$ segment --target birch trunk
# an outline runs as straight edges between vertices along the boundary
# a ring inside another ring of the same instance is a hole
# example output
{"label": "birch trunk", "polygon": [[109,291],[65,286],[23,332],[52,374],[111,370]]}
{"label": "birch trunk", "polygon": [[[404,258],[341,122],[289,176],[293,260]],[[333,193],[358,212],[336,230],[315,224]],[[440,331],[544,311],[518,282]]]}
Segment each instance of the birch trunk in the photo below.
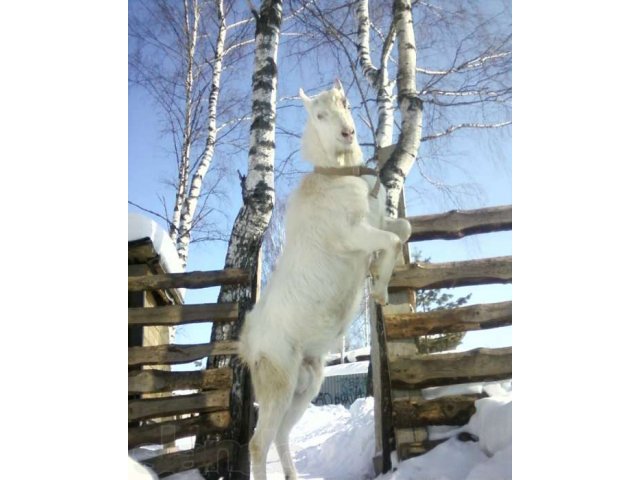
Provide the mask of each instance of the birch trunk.
{"label": "birch trunk", "polygon": [[[251,277],[259,281],[257,277],[261,241],[270,220],[275,200],[274,177],[276,99],[277,85],[277,57],[282,17],[282,0],[264,0],[256,17],[256,45],[252,86],[252,118],[247,175],[243,178],[242,187],[243,204],[235,220],[227,250],[225,268],[242,268],[251,272]],[[245,449],[249,439],[251,425],[246,423],[251,406],[245,393],[248,386],[246,370],[235,357],[231,362],[229,357],[217,357],[213,362],[216,367],[230,365],[233,369],[233,384],[231,392],[231,409],[232,424],[225,436],[237,442],[243,449],[239,460],[232,462],[235,467],[235,476],[248,478],[248,453]],[[239,302],[241,314],[235,326],[215,324],[212,330],[212,341],[236,338],[244,320],[244,314],[251,305],[252,287],[228,287],[221,287],[218,302]],[[207,478],[218,478],[219,472],[212,472]],[[232,473],[225,472],[225,478]]]}
{"label": "birch trunk", "polygon": [[[240,268],[255,272],[256,262],[262,239],[270,220],[275,198],[274,181],[275,129],[277,74],[276,62],[282,14],[282,0],[263,0],[256,26],[256,46],[252,84],[253,88],[252,101],[252,123],[250,129],[248,169],[242,185],[243,204],[237,216],[232,230],[225,262],[225,268]],[[222,287],[218,301],[225,302],[237,297],[242,297],[247,289],[231,287]],[[216,340],[227,336],[229,332],[221,332],[217,327],[214,331]],[[232,334],[237,334],[240,325],[236,325]]]}
{"label": "birch trunk", "polygon": [[394,0],[393,8],[394,22],[398,43],[398,73],[397,77],[398,91],[398,101],[401,113],[401,132],[395,149],[381,171],[380,177],[387,190],[387,214],[394,218],[398,216],[398,207],[405,180],[417,157],[421,137],[423,104],[417,93],[416,86],[416,48],[412,17],[412,8],[410,0]]}
{"label": "birch trunk", "polygon": [[192,177],[188,195],[181,208],[179,235],[177,243],[178,254],[184,268],[186,266],[192,233],[193,220],[202,188],[203,181],[209,169],[214,152],[217,135],[217,110],[225,42],[227,30],[223,7],[223,0],[218,0],[217,5],[219,23],[220,23],[216,44],[208,106],[208,132],[205,147],[201,161]]}
{"label": "birch trunk", "polygon": [[393,106],[392,102],[393,92],[393,84],[389,81],[387,63],[390,51],[395,39],[395,30],[393,26],[384,44],[381,59],[380,68],[376,68],[372,63],[370,49],[370,31],[369,8],[368,0],[359,0],[356,12],[356,16],[358,24],[357,38],[358,60],[364,76],[377,93],[376,102],[378,113],[378,120],[375,132],[375,151],[392,143],[393,125]]}
{"label": "birch trunk", "polygon": [[169,233],[172,241],[176,244],[180,229],[180,217],[185,198],[186,188],[188,180],[188,176],[190,159],[190,151],[192,139],[192,116],[193,72],[194,62],[197,40],[198,28],[200,16],[198,0],[193,0],[193,26],[190,25],[188,0],[183,0],[184,14],[184,24],[185,34],[189,41],[186,47],[185,103],[185,115],[184,122],[181,154],[179,168],[178,184],[172,220]]}

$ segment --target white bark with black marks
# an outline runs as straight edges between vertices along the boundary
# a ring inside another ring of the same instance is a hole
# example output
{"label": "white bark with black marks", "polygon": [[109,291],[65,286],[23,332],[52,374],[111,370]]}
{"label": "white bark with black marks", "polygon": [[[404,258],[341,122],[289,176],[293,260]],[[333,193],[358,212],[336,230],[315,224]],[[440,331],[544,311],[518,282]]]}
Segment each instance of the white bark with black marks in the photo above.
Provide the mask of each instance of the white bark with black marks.
{"label": "white bark with black marks", "polygon": [[180,232],[180,217],[185,199],[190,163],[190,151],[192,140],[192,116],[193,104],[192,100],[194,73],[194,61],[198,36],[198,28],[200,20],[200,8],[197,0],[193,0],[193,25],[190,18],[190,12],[188,0],[183,0],[184,12],[184,26],[185,34],[189,41],[186,47],[185,59],[186,63],[185,90],[185,103],[182,145],[180,160],[178,181],[175,204],[169,234],[173,242],[177,243],[178,236]]}
{"label": "white bark with black marks", "polygon": [[380,68],[376,68],[372,63],[370,49],[370,33],[369,4],[368,0],[359,0],[356,12],[356,17],[358,26],[357,37],[358,62],[364,75],[368,82],[377,91],[376,100],[378,115],[378,120],[375,132],[375,143],[376,149],[392,144],[393,124],[393,83],[389,81],[387,64],[390,51],[395,39],[395,29],[392,25],[384,44],[381,56]]}
{"label": "white bark with black marks", "polygon": [[393,218],[397,217],[399,201],[407,175],[416,160],[421,138],[423,103],[418,95],[416,87],[416,48],[412,17],[412,6],[410,0],[395,0],[393,5],[394,23],[397,35],[398,47],[398,73],[397,77],[398,91],[398,101],[401,113],[401,132],[395,149],[381,171],[381,180],[387,190],[387,214]]}
{"label": "white bark with black marks", "polygon": [[217,135],[217,111],[220,88],[220,82],[227,30],[223,4],[223,0],[217,0],[217,8],[219,27],[214,56],[208,107],[208,130],[205,147],[200,163],[192,177],[188,195],[182,206],[177,247],[179,257],[185,268],[187,262],[189,247],[192,236],[193,221],[201,191],[204,179],[209,169],[214,152]]}
{"label": "white bark with black marks", "polygon": [[[235,221],[232,231],[225,262],[225,268],[242,268],[255,272],[257,256],[261,241],[270,220],[275,198],[274,181],[276,95],[277,87],[277,55],[282,14],[282,2],[278,0],[265,0],[262,4],[256,24],[256,46],[252,84],[253,88],[252,103],[252,123],[250,129],[248,170],[242,186],[243,205]],[[219,301],[224,302],[238,295],[239,290],[232,288],[222,288]]]}
{"label": "white bark with black marks", "polygon": [[[234,222],[225,261],[225,268],[240,268],[248,270],[253,278],[257,276],[260,246],[271,217],[275,199],[274,178],[276,100],[277,86],[277,56],[282,18],[282,0],[264,0],[256,19],[256,45],[252,83],[252,123],[250,129],[249,154],[247,175],[242,179],[242,192],[243,204]],[[230,365],[233,369],[233,385],[231,391],[231,409],[232,424],[225,436],[245,446],[249,441],[250,417],[250,407],[246,391],[248,387],[247,374],[240,361],[224,356],[208,362],[208,368]],[[237,337],[246,312],[251,306],[253,289],[249,287],[232,287],[226,286],[221,288],[218,303],[232,301],[240,303],[241,314],[236,325],[214,324],[211,339],[216,342]],[[239,469],[249,469],[248,453],[244,447],[232,464]],[[206,478],[219,478],[214,473]]]}

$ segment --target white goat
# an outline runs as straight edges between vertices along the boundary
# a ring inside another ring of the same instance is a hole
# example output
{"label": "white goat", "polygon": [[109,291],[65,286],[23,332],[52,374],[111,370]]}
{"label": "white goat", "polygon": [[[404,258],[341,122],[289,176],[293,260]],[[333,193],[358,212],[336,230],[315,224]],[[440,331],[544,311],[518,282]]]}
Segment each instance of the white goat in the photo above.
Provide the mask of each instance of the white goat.
{"label": "white goat", "polygon": [[[410,225],[406,220],[384,218],[385,192],[371,171],[362,167],[362,153],[356,140],[354,123],[340,81],[331,89],[309,99],[300,88],[300,95],[309,116],[302,140],[302,155],[316,167],[314,172],[304,177],[299,188],[291,196],[286,217],[286,237],[284,249],[271,279],[259,301],[247,316],[240,337],[240,353],[250,370],[259,412],[257,426],[250,443],[250,450],[254,480],[266,480],[266,454],[274,439],[287,480],[298,479],[289,448],[289,434],[319,390],[322,382],[325,356],[340,336],[344,334],[358,307],[370,268],[373,275],[372,297],[379,303],[386,304],[388,300],[387,288],[398,253],[410,234]],[[360,167],[370,175],[361,178],[359,169],[349,167]],[[375,251],[378,255],[373,268],[370,262]],[[370,192],[379,190],[376,199]]]}

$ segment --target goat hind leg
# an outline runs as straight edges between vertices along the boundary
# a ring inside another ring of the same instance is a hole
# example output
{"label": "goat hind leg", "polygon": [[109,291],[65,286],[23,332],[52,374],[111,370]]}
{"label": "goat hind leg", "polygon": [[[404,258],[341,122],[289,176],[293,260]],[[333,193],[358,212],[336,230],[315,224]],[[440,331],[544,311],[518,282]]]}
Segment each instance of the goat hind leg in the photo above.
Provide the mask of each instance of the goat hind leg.
{"label": "goat hind leg", "polygon": [[274,439],[285,414],[292,400],[294,388],[291,378],[287,376],[284,369],[278,368],[264,357],[259,360],[251,371],[256,398],[259,405],[257,425],[249,445],[254,480],[267,480],[266,471],[266,462],[268,450]]}
{"label": "goat hind leg", "polygon": [[297,480],[297,473],[291,456],[289,438],[290,433],[293,427],[300,419],[308,407],[310,402],[319,393],[323,378],[323,358],[305,358],[300,368],[298,379],[298,384],[290,406],[283,419],[276,436],[276,445],[285,476],[285,480]]}

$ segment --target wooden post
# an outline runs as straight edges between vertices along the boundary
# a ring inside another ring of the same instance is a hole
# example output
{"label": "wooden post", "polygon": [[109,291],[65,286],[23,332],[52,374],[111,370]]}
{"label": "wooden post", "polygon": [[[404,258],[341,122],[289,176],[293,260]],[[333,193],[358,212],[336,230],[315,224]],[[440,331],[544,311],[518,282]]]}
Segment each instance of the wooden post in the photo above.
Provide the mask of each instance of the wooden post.
{"label": "wooden post", "polygon": [[[395,448],[397,441],[392,424],[392,403],[394,395],[391,389],[389,373],[389,359],[399,355],[409,355],[418,354],[414,340],[396,340],[392,342],[387,341],[384,320],[386,314],[409,313],[415,311],[415,292],[410,289],[396,289],[389,292],[389,304],[384,307],[376,306],[375,310],[376,314],[372,322],[372,346],[371,357],[373,372],[375,401],[376,441],[376,455],[374,459],[374,466],[376,474],[385,473],[391,469],[391,451]],[[378,150],[377,155],[379,168],[383,165],[395,148],[395,144]],[[405,243],[396,265],[405,265],[410,263],[409,246]],[[404,198],[404,193],[401,191],[398,208],[398,217],[406,217]],[[373,339],[377,339],[374,347]]]}
{"label": "wooden post", "polygon": [[[239,445],[238,447],[235,465],[230,473],[232,480],[250,480],[250,465],[249,442],[253,433],[257,419],[257,414],[254,404],[254,395],[252,387],[249,369],[243,365],[244,375],[242,401],[242,421],[238,441]],[[252,305],[255,305],[259,299],[261,287],[262,253],[262,248],[259,248],[255,274],[252,279],[251,290],[251,295]],[[242,312],[243,317],[247,312]]]}
{"label": "wooden post", "polygon": [[391,453],[393,445],[392,414],[392,404],[388,364],[386,339],[381,307],[377,305],[370,298],[371,306],[371,350],[370,359],[372,372],[374,401],[375,438],[376,439],[375,452],[373,460],[376,475],[388,472],[391,468]]}

